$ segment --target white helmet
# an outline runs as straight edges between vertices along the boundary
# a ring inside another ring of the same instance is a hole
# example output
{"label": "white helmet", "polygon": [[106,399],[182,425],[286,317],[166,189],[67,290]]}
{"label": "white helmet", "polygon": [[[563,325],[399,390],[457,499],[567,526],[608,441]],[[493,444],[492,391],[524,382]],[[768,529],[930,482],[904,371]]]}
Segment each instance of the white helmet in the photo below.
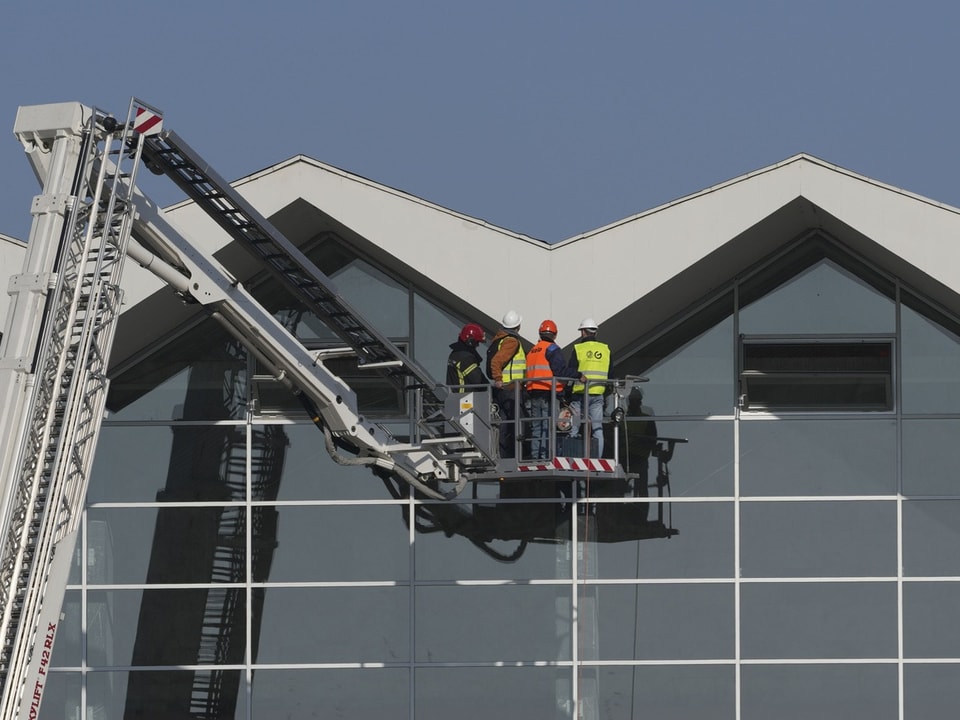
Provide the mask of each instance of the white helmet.
{"label": "white helmet", "polygon": [[502,318],[502,326],[506,329],[516,329],[520,327],[523,318],[514,310],[508,310]]}
{"label": "white helmet", "polygon": [[594,331],[598,329],[598,324],[592,318],[588,317],[583,319],[579,325],[578,330],[594,330]]}

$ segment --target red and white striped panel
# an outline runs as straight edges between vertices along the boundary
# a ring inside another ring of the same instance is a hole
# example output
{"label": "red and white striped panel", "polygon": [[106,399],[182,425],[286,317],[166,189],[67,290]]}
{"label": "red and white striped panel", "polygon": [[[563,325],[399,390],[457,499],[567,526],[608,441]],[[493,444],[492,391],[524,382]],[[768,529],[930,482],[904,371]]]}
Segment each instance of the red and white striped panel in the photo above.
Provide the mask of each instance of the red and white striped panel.
{"label": "red and white striped panel", "polygon": [[616,470],[616,465],[612,460],[600,458],[588,458],[558,457],[538,464],[520,465],[518,469],[522,472],[540,472],[552,470],[573,471],[612,472]]}
{"label": "red and white striped panel", "polygon": [[144,135],[152,135],[161,132],[162,128],[162,116],[143,107],[137,107],[135,120],[132,128],[137,132]]}

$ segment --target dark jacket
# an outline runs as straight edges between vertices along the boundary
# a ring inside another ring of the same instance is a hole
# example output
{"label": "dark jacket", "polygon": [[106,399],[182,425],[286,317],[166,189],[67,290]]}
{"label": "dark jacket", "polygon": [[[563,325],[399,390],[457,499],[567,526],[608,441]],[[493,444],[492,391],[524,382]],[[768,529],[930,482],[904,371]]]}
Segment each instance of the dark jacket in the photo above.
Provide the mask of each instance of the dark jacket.
{"label": "dark jacket", "polygon": [[448,358],[446,378],[446,384],[451,386],[462,385],[483,385],[488,383],[481,366],[483,361],[476,348],[458,340],[450,345],[451,352]]}

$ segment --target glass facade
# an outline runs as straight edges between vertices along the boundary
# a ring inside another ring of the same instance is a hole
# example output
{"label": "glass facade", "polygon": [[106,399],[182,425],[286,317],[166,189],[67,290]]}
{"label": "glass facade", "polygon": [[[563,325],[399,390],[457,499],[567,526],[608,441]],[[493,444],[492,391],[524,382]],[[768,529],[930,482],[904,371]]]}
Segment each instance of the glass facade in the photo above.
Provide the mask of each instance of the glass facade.
{"label": "glass facade", "polygon": [[[632,470],[654,487],[669,472],[669,493],[628,493],[611,480],[478,482],[450,503],[425,499],[401,482],[331,461],[318,430],[292,405],[257,402],[265,382],[252,359],[206,324],[184,332],[113,382],[109,417],[100,438],[77,555],[42,711],[45,718],[409,718],[600,719],[937,718],[951,716],[960,692],[960,634],[952,617],[960,598],[960,494],[952,439],[960,428],[960,335],[953,321],[901,286],[815,239],[744,276],[660,336],[615,351],[614,375],[645,374],[644,404],[661,437],[683,438],[667,468],[651,457],[631,458]],[[893,409],[777,412],[744,407],[739,401],[740,351],[745,338],[883,339],[892,349]],[[315,255],[352,301],[437,377],[461,321],[422,292],[336,246],[321,246]],[[298,333],[322,343],[326,331],[313,320],[297,316]]]}

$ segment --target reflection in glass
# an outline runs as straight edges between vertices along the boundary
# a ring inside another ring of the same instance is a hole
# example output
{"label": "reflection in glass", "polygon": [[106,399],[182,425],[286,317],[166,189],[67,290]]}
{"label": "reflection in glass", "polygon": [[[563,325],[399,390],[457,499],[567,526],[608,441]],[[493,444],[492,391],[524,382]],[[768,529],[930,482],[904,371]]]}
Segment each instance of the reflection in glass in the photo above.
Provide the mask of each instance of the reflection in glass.
{"label": "reflection in glass", "polygon": [[643,384],[644,402],[656,416],[687,415],[730,415],[733,411],[735,398],[734,383],[734,361],[732,296],[728,296],[700,311],[700,315],[687,321],[670,333],[621,361],[616,362],[611,372],[611,377],[623,377],[628,374],[646,376],[650,381]]}
{"label": "reflection in glass", "polygon": [[[417,507],[417,532],[415,539],[417,580],[462,579],[500,579],[569,578],[571,573],[569,543],[570,537],[569,506],[557,502],[521,502],[511,503],[479,502],[472,504],[450,503],[426,503]],[[539,483],[540,489],[553,490],[552,483]]]}
{"label": "reflection in glass", "polygon": [[366,506],[334,506],[284,506],[268,509],[277,515],[276,544],[268,576],[254,575],[254,582],[285,582],[308,581],[341,582],[372,580],[406,581],[409,577],[410,558],[408,532],[402,518],[404,508],[380,505]]}
{"label": "reflection in glass", "polygon": [[96,667],[125,666],[166,666],[208,664],[233,664],[243,662],[245,646],[245,594],[243,588],[222,588],[122,590],[91,591],[87,609],[87,622],[96,632],[97,646],[88,647],[89,663]]}
{"label": "reflection in glass", "polygon": [[82,652],[81,637],[82,633],[81,610],[81,591],[67,590],[64,596],[61,612],[61,619],[57,629],[53,652],[50,663],[50,667],[77,667],[81,665]]}
{"label": "reflection in glass", "polygon": [[897,553],[897,507],[894,501],[847,502],[800,502],[784,503],[750,502],[741,504],[741,570],[744,577],[857,576],[895,576]]}
{"label": "reflection in glass", "polygon": [[702,665],[671,665],[626,667],[608,666],[599,668],[597,707],[602,709],[599,716],[605,720],[645,720],[650,717],[660,720],[732,720],[736,713],[734,666]]}
{"label": "reflection in glass", "polygon": [[877,582],[848,583],[748,583],[741,586],[741,648],[743,658],[888,658],[897,656],[897,583],[892,581],[887,583]]}
{"label": "reflection in glass", "polygon": [[844,664],[825,665],[744,666],[741,672],[741,720],[811,720],[895,720],[899,717],[898,704],[898,671],[896,665]]}
{"label": "reflection in glass", "polygon": [[415,672],[416,689],[414,717],[418,720],[488,720],[492,717],[510,720],[517,718],[560,720],[573,718],[571,668],[541,667],[473,667],[469,668],[418,668]]}
{"label": "reflection in glass", "polygon": [[901,368],[902,403],[904,413],[960,413],[960,330],[956,322],[937,313],[911,295],[904,293],[901,308],[902,357]]}
{"label": "reflection in glass", "polygon": [[597,626],[596,641],[597,658],[601,660],[661,660],[734,659],[734,588],[731,584],[584,585],[577,589],[581,622],[587,622],[587,628],[592,630],[594,619],[589,615],[593,609]]}
{"label": "reflection in glass", "polygon": [[[419,293],[414,293],[413,299],[414,315],[414,340],[415,360],[435,379],[442,384],[445,380],[447,356],[450,354],[449,345],[456,340],[464,321],[451,315]],[[484,353],[486,347],[482,346],[479,352]],[[488,330],[487,339],[493,336]]]}
{"label": "reflection in glass", "polygon": [[284,588],[270,587],[265,592],[259,648],[255,662],[266,663],[403,662],[409,661],[409,589],[404,587],[306,588]]}
{"label": "reflection in glass", "polygon": [[[589,543],[587,547],[587,559],[592,576],[600,578],[644,579],[663,578],[709,578],[734,577],[734,542],[733,502],[698,503],[694,502],[663,503],[663,517],[677,533],[668,538],[649,538],[630,541]],[[657,517],[661,507],[651,504],[649,518]]]}
{"label": "reflection in glass", "polygon": [[[182,718],[203,717],[230,720],[244,720],[247,716],[241,670],[172,670],[168,671],[139,671],[86,674],[88,718]],[[76,717],[71,715],[61,716],[50,717]]]}
{"label": "reflection in glass", "polygon": [[415,601],[416,657],[417,662],[489,662],[493,661],[526,662],[570,659],[571,599],[569,585],[524,585],[520,586],[422,586],[417,588]]}
{"label": "reflection in glass", "polygon": [[903,572],[905,576],[960,576],[960,501],[911,500],[902,502],[903,562]]}
{"label": "reflection in glass", "polygon": [[897,487],[896,438],[896,422],[892,419],[866,420],[781,420],[775,422],[765,421],[742,422],[740,426],[740,490],[743,495],[765,496],[788,495],[792,496],[894,494]]}
{"label": "reflection in glass", "polygon": [[956,610],[960,602],[960,582],[910,582],[903,585],[903,616],[904,656],[912,658],[960,658],[960,625],[956,621]]}
{"label": "reflection in glass", "polygon": [[[88,581],[93,583],[237,583],[245,580],[245,509],[237,506],[202,506],[196,507],[124,508],[91,508],[88,512]],[[267,543],[255,543],[255,550],[259,547]]]}
{"label": "reflection in glass", "polygon": [[176,425],[172,426],[104,426],[100,436],[88,494],[88,502],[124,502],[243,501],[246,489],[246,430],[243,426],[223,425]]}
{"label": "reflection in glass", "polygon": [[960,434],[960,420],[942,419],[904,419],[902,426],[902,479],[903,495],[910,496],[939,495],[960,497],[960,478],[955,471],[960,464],[960,443],[956,442]]}
{"label": "reflection in glass", "polygon": [[252,675],[251,716],[254,720],[266,720],[284,718],[336,718],[340,720],[359,720],[407,718],[410,704],[410,672],[405,668],[382,669],[258,669]]}
{"label": "reflection in glass", "polygon": [[339,465],[330,456],[325,447],[321,431],[312,424],[284,425],[283,430],[289,442],[285,452],[281,475],[277,491],[277,500],[336,500],[389,499],[391,495],[383,480],[379,479],[369,468]]}
{"label": "reflection in glass", "polygon": [[215,320],[206,319],[165,345],[151,352],[141,362],[112,379],[107,404],[111,420],[215,420],[242,419],[246,411],[246,351]]}
{"label": "reflection in glass", "polygon": [[[687,444],[677,444],[667,469],[670,477],[670,495],[677,497],[732,497],[734,493],[733,421],[718,420],[700,421],[680,421],[657,419],[656,424],[658,437],[687,439]],[[651,482],[658,468],[655,459],[648,464]]]}

